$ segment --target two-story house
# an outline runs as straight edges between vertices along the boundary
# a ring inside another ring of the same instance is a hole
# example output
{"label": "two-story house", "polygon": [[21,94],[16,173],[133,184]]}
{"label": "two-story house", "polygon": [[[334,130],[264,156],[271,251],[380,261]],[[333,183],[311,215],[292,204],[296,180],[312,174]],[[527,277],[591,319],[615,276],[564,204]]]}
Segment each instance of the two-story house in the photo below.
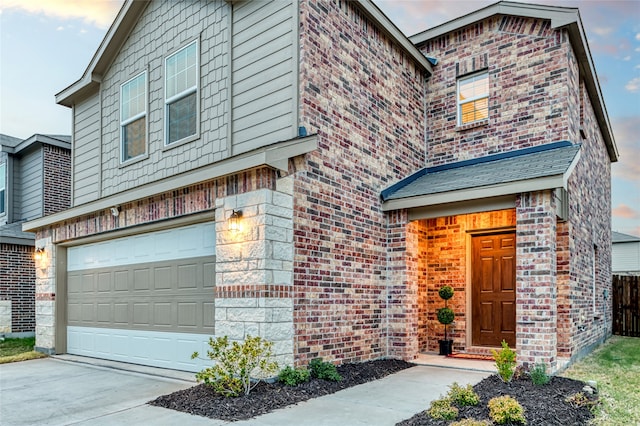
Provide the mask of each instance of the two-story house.
{"label": "two-story house", "polygon": [[20,337],[35,334],[35,291],[36,283],[34,257],[34,234],[22,231],[22,223],[60,211],[70,206],[70,136],[36,134],[25,140],[0,133],[0,334]]}
{"label": "two-story house", "polygon": [[39,278],[37,347],[45,352],[69,353],[186,370],[201,368],[188,357],[193,350],[205,351],[209,334],[239,339],[256,334],[273,341],[281,364],[304,364],[315,356],[342,363],[385,357],[415,359],[421,352],[433,351],[442,331],[434,321],[440,285],[455,286],[455,350],[484,353],[505,339],[517,350],[520,362],[546,362],[553,370],[581,355],[610,334],[610,165],[618,155],[577,9],[502,2],[407,39],[370,0],[346,2],[325,0],[168,2],[127,1],[81,78],[56,96],[57,102],[73,109],[72,208],[25,224],[23,230],[37,232],[36,244],[45,248],[44,263],[35,267]]}

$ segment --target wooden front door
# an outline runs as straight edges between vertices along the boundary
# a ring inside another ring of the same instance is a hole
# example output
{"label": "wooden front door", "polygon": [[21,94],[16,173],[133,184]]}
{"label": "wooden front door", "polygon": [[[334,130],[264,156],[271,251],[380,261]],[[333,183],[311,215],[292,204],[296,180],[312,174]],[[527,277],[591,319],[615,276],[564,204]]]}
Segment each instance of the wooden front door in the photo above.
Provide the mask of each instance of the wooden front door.
{"label": "wooden front door", "polygon": [[515,233],[510,232],[487,235],[472,236],[472,345],[477,346],[485,346],[500,347],[502,339],[506,341],[512,349],[515,345]]}

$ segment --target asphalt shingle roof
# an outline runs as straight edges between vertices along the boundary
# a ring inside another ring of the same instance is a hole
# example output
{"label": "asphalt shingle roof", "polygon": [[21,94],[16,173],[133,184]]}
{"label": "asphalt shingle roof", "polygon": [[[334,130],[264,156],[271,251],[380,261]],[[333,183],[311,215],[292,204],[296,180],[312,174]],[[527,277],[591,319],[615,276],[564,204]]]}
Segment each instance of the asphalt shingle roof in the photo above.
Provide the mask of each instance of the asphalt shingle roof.
{"label": "asphalt shingle roof", "polygon": [[580,150],[580,146],[565,142],[560,142],[533,149],[527,149],[504,154],[496,155],[470,161],[465,161],[441,167],[427,168],[422,170],[387,189],[382,194],[383,200],[390,200],[455,191],[460,190],[501,184],[563,174],[569,167]]}
{"label": "asphalt shingle roof", "polygon": [[640,241],[640,237],[637,237],[632,235],[621,233],[614,231],[612,231],[612,242],[614,243],[629,242],[638,242]]}
{"label": "asphalt shingle roof", "polygon": [[24,232],[22,230],[22,222],[16,222],[0,226],[0,237],[18,238],[23,239],[27,239],[34,240],[35,238],[34,233]]}

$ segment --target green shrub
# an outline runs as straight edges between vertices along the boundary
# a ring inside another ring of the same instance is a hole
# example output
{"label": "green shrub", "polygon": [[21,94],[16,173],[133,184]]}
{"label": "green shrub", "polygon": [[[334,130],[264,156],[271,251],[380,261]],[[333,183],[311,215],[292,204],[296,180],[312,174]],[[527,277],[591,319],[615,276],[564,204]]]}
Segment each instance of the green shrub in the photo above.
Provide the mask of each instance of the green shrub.
{"label": "green shrub", "polygon": [[542,363],[538,363],[530,370],[529,374],[533,383],[537,385],[544,385],[548,383],[551,379],[550,375],[547,373],[547,369],[546,364]]}
{"label": "green shrub", "polygon": [[502,348],[500,351],[492,350],[493,355],[498,372],[498,374],[504,382],[510,382],[515,372],[516,360],[516,352],[509,348],[508,344],[503,340],[501,344]]}
{"label": "green shrub", "polygon": [[506,395],[497,397],[491,399],[488,404],[490,418],[497,424],[504,424],[509,422],[526,424],[526,420],[523,407],[513,397]]}
{"label": "green shrub", "polygon": [[305,368],[293,368],[288,366],[279,372],[278,379],[279,381],[289,386],[296,386],[302,383],[309,381],[310,377],[310,372]]}
{"label": "green shrub", "polygon": [[450,385],[450,389],[447,396],[451,401],[459,406],[474,406],[479,404],[479,396],[475,392],[470,384],[465,387],[460,386],[457,382]]}
{"label": "green shrub", "polygon": [[[251,377],[266,377],[272,375],[278,370],[277,363],[271,360],[272,356],[272,343],[259,337],[247,336],[244,342],[240,343],[233,341],[230,346],[228,336],[215,338],[209,338],[210,349],[207,353],[208,358],[214,361],[214,366],[206,368],[195,375],[197,380],[211,386],[218,393],[224,396],[233,397],[243,394],[248,395],[252,388],[260,381],[251,379]],[[198,352],[194,352],[190,358],[199,358]]]}
{"label": "green shrub", "polygon": [[452,287],[448,285],[441,287],[438,292],[440,297],[444,300],[448,300],[452,298],[454,293],[454,291]]}
{"label": "green shrub", "polygon": [[458,409],[451,405],[451,401],[447,398],[444,398],[432,401],[431,405],[428,411],[429,416],[437,420],[454,420],[458,415]]}
{"label": "green shrub", "polygon": [[448,426],[490,426],[492,423],[486,420],[476,420],[472,418],[466,418],[452,423]]}
{"label": "green shrub", "polygon": [[440,323],[444,325],[446,325],[450,324],[454,321],[455,315],[452,309],[448,307],[444,307],[437,310],[437,318]]}
{"label": "green shrub", "polygon": [[322,361],[322,358],[314,358],[309,364],[309,368],[311,376],[315,378],[331,381],[340,381],[343,379],[337,371],[336,366],[329,362]]}

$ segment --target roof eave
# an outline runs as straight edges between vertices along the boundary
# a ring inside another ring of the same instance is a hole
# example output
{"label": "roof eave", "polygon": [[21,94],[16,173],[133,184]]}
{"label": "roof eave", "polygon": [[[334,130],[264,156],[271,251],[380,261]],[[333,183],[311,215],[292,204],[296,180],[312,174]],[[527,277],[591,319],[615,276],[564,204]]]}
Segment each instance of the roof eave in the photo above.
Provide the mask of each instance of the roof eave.
{"label": "roof eave", "polygon": [[431,75],[433,74],[432,66],[428,59],[424,56],[409,38],[401,32],[385,14],[370,0],[358,0],[356,3],[365,14],[376,23],[378,24],[385,33],[398,43],[399,46],[410,56],[427,72]]}
{"label": "roof eave", "polygon": [[98,89],[104,74],[130,33],[139,16],[151,0],[127,0],[123,5],[85,71],[80,79],[61,91],[56,96],[56,103],[64,106],[71,107],[79,100],[94,92]]}
{"label": "roof eave", "polygon": [[382,207],[382,211],[392,211],[402,209],[407,209],[439,205],[487,198],[491,198],[527,192],[546,190],[565,187],[567,179],[566,175],[571,172],[565,172],[565,173],[537,178],[490,185],[479,187],[468,188],[440,193],[421,195],[410,197],[394,199],[383,202]]}
{"label": "roof eave", "polygon": [[498,2],[484,8],[409,37],[410,41],[417,45],[464,27],[496,15],[505,15],[520,16],[550,20],[552,28],[567,28],[572,46],[576,54],[589,96],[592,101],[595,113],[608,153],[611,162],[618,162],[619,155],[599,83],[578,9],[510,2]]}

